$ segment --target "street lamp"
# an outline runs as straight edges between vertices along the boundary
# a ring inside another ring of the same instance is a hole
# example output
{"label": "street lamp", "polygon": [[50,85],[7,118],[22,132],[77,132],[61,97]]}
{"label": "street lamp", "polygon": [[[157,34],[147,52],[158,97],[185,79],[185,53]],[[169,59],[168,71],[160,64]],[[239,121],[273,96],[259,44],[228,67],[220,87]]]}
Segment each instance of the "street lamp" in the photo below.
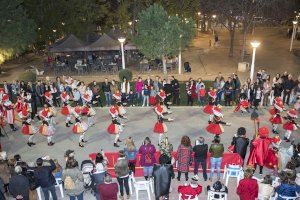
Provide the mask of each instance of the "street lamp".
{"label": "street lamp", "polygon": [[215,21],[213,20],[215,20],[217,16],[216,15],[212,15],[213,21],[213,26],[212,24],[213,28],[212,27],[213,31],[213,35],[215,35]]}
{"label": "street lamp", "polygon": [[256,41],[252,41],[251,44],[251,45],[253,48],[252,63],[251,65],[250,76],[251,83],[253,83],[254,71],[255,56],[256,52],[256,48],[260,46],[260,42]]}
{"label": "street lamp", "polygon": [[296,31],[298,23],[298,21],[293,21],[293,30],[291,38],[290,49],[290,51],[292,51],[293,45],[293,41],[296,35]]}
{"label": "street lamp", "polygon": [[[178,58],[178,73],[181,74],[182,62],[182,56],[181,49],[181,45],[180,46]],[[180,43],[181,43],[182,33],[180,36]]]}
{"label": "street lamp", "polygon": [[123,37],[119,37],[121,38],[118,38],[118,40],[121,44],[122,58],[122,69],[125,69],[125,63],[124,48],[124,44],[126,40],[127,39]]}

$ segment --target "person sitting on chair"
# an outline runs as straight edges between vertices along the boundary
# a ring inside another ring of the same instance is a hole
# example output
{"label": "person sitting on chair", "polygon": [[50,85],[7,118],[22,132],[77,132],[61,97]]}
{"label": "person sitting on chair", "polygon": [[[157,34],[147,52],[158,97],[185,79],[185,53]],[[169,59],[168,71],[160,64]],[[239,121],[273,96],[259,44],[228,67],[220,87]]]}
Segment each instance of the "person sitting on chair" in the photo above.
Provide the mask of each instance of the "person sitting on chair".
{"label": "person sitting on chair", "polygon": [[185,186],[178,186],[178,194],[179,192],[181,194],[181,198],[182,200],[193,199],[200,195],[202,191],[202,186],[198,184],[198,181],[199,179],[197,175],[195,175],[192,179],[189,185]]}

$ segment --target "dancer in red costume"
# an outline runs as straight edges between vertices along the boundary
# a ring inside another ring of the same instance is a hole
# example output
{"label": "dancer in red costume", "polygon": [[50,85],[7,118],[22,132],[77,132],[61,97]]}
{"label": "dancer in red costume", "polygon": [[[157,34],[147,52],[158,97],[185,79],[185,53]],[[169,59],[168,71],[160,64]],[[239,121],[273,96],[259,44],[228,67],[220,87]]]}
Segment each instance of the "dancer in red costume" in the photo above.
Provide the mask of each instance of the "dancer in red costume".
{"label": "dancer in red costume", "polygon": [[38,131],[38,129],[31,124],[30,112],[29,112],[28,108],[24,107],[22,111],[19,114],[20,119],[21,117],[22,123],[22,127],[21,132],[25,135],[29,136],[28,141],[27,143],[29,147],[36,144],[33,142],[34,134],[36,134]]}
{"label": "dancer in red costume", "polygon": [[9,96],[7,94],[3,94],[2,99],[4,111],[4,115],[6,119],[6,122],[9,124],[12,131],[17,131],[17,129],[14,124],[15,119],[14,108],[14,104],[9,100]]}
{"label": "dancer in red costume", "polygon": [[281,112],[282,112],[284,107],[282,101],[280,101],[280,99],[275,100],[273,108],[272,107],[269,111],[269,113],[272,115],[270,119],[269,120],[272,124],[272,132],[275,134],[279,134],[277,130],[278,129],[278,125],[281,124],[282,124]]}
{"label": "dancer in red costume", "polygon": [[249,166],[256,168],[257,165],[261,166],[260,167],[260,174],[262,175],[263,166],[264,166],[268,153],[269,146],[271,142],[271,140],[269,137],[269,129],[266,127],[262,127],[258,129],[258,137],[253,140],[251,144],[250,153],[247,164]]}
{"label": "dancer in red costume", "polygon": [[167,109],[163,104],[163,102],[159,102],[159,104],[158,102],[154,108],[154,110],[158,117],[160,117],[165,121],[171,121],[175,120],[173,118],[169,118],[165,117],[165,115],[173,113]]}
{"label": "dancer in red costume", "polygon": [[207,132],[211,133],[212,134],[219,135],[223,133],[224,131],[224,129],[222,125],[225,125],[230,126],[231,124],[222,121],[223,115],[221,112],[221,108],[217,106],[214,106],[213,109],[213,115],[209,121],[209,123],[207,127],[206,128]]}
{"label": "dancer in red costume", "polygon": [[65,121],[66,127],[70,127],[70,125],[74,123],[71,122],[72,111],[72,107],[65,101],[64,103],[63,101],[63,105],[61,109],[61,114],[65,116],[66,116],[66,120]]}
{"label": "dancer in red costume", "polygon": [[267,155],[264,166],[271,170],[276,171],[279,169],[279,158],[278,151],[280,146],[281,140],[278,136],[271,138],[272,145],[269,147]]}
{"label": "dancer in red costume", "polygon": [[48,108],[48,104],[44,104],[44,108],[41,110],[39,114],[41,119],[42,119],[42,124],[39,128],[39,131],[42,135],[47,137],[48,145],[49,146],[53,146],[54,144],[52,138],[55,133],[55,129],[52,123],[51,122],[51,118],[53,118],[53,113],[49,107]]}
{"label": "dancer in red costume", "polygon": [[208,93],[208,103],[207,105],[203,107],[203,111],[204,113],[212,115],[213,113],[213,108],[215,105],[215,101],[217,96],[215,91],[214,90],[210,90]]}
{"label": "dancer in red costume", "polygon": [[73,133],[76,134],[80,134],[79,139],[79,145],[80,147],[84,147],[84,143],[88,142],[85,139],[85,134],[88,129],[88,127],[89,127],[87,123],[82,120],[81,116],[77,116],[75,119],[75,123],[76,122],[73,127]]}
{"label": "dancer in red costume", "polygon": [[167,133],[168,130],[166,124],[164,123],[164,119],[160,116],[158,116],[158,119],[156,123],[155,124],[153,131],[159,135],[158,144],[161,144],[162,140],[164,134]]}
{"label": "dancer in red costume", "polygon": [[119,121],[117,117],[112,117],[112,121],[110,125],[108,126],[107,130],[109,134],[111,134],[115,135],[114,143],[114,147],[121,147],[118,144],[118,142],[121,142],[120,138],[119,140],[120,134],[123,130],[123,128],[124,124],[123,124]]}
{"label": "dancer in red costume", "polygon": [[241,111],[241,113],[245,113],[243,112],[249,113],[250,104],[245,95],[241,95],[239,104],[237,105],[234,111],[235,112]]}
{"label": "dancer in red costume", "polygon": [[284,139],[286,142],[290,142],[290,137],[292,133],[292,132],[297,130],[299,126],[295,121],[296,118],[298,118],[298,114],[296,110],[294,109],[292,109],[287,112],[287,116],[283,118],[287,120],[287,121],[288,122],[284,123],[283,128],[286,130]]}

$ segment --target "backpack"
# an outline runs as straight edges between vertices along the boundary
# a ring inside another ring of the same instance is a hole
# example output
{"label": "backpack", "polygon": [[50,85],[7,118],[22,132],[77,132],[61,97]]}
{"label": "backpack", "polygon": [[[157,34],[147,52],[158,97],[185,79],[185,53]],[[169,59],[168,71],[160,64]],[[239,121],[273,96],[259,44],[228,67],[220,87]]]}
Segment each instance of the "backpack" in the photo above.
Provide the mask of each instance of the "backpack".
{"label": "backpack", "polygon": [[73,180],[70,176],[66,176],[65,180],[64,181],[64,188],[67,190],[71,190],[75,189],[75,184]]}

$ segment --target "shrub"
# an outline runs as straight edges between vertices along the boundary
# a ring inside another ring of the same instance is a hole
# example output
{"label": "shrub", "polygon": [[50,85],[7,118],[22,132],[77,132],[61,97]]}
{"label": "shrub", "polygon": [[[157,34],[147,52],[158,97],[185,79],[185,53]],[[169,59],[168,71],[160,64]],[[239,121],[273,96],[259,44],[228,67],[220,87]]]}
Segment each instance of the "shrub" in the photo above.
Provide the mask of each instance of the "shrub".
{"label": "shrub", "polygon": [[124,78],[124,77],[128,80],[126,81],[131,81],[132,79],[132,71],[128,69],[123,69],[119,71],[119,78],[120,82],[122,82]]}
{"label": "shrub", "polygon": [[32,72],[25,72],[21,74],[20,73],[19,80],[21,80],[25,82],[35,82],[36,80],[36,74]]}

